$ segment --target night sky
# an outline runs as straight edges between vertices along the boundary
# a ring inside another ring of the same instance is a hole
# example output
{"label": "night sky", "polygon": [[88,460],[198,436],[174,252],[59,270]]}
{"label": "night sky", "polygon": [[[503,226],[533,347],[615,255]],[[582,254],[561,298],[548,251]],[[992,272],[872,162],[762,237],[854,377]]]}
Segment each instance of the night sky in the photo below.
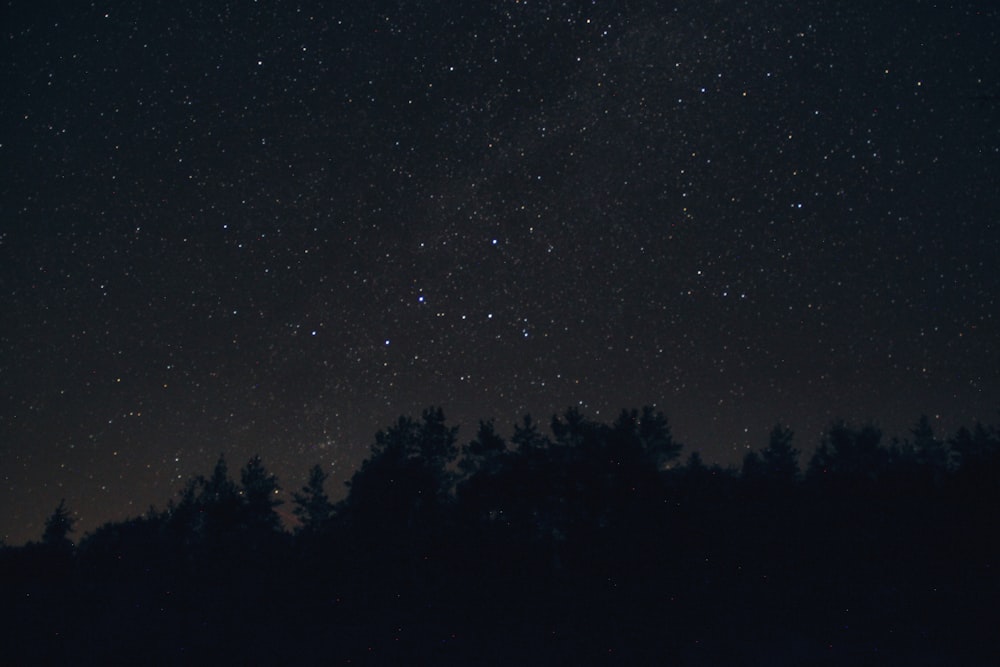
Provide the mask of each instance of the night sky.
{"label": "night sky", "polygon": [[40,3],[15,0],[3,4],[0,75],[0,536],[11,545],[38,538],[45,518],[63,497],[80,519],[77,533],[165,504],[192,474],[207,474],[221,451],[234,471],[256,452],[288,489],[298,489],[314,462],[333,472],[327,488],[337,498],[381,427],[439,404],[467,442],[479,418],[495,417],[502,433],[525,412],[544,422],[570,405],[607,422],[622,408],[653,404],[669,415],[676,438],[711,462],[734,464],[779,421],[796,430],[798,447],[809,453],[830,419],[870,420],[901,437],[922,412],[946,435],[963,423],[995,422],[1000,401],[1000,332],[998,328],[1000,172],[1000,11],[993,2],[694,1],[690,2],[416,2]]}

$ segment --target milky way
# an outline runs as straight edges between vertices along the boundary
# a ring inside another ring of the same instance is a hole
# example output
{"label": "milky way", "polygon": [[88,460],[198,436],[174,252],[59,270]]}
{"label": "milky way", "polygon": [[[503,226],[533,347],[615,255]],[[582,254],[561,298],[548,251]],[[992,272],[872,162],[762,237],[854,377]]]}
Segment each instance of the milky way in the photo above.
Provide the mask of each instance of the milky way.
{"label": "milky way", "polygon": [[997,318],[1000,136],[996,50],[1000,15],[990,3],[905,2],[842,10],[836,3],[720,0],[677,4],[612,2],[366,3],[347,9],[320,3],[169,4],[67,3],[60,13],[18,1],[4,11],[3,100],[0,104],[0,474],[1,534],[12,544],[39,536],[44,518],[64,496],[85,529],[165,503],[191,474],[207,473],[221,451],[237,466],[258,452],[289,488],[298,488],[313,462],[332,470],[333,496],[364,457],[377,429],[429,405],[440,405],[468,439],[479,418],[495,417],[502,431],[526,412],[543,421],[570,405],[608,421],[622,408],[654,404],[669,415],[678,439],[710,461],[733,464],[778,421],[790,425],[807,452],[833,417],[876,421],[893,435],[927,413],[943,434],[976,420],[996,421],[1000,384]]}

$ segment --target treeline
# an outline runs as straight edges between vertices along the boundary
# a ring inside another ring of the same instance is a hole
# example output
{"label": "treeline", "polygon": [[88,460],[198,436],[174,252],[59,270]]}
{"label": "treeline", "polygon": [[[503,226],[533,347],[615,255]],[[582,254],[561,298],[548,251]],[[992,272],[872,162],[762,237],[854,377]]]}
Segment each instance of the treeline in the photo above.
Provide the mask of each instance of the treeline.
{"label": "treeline", "polygon": [[481,422],[474,439],[462,445],[440,409],[427,409],[419,419],[403,417],[377,435],[370,455],[353,477],[345,500],[330,502],[321,466],[313,466],[306,485],[291,495],[298,524],[289,531],[278,518],[279,480],[255,457],[232,476],[222,456],[209,476],[192,479],[164,509],[102,527],[72,543],[73,516],[62,502],[50,517],[40,542],[0,550],[0,582],[7,619],[5,654],[16,664],[291,664],[655,664],[660,665],[997,664],[996,603],[1000,598],[1000,430],[981,424],[940,439],[923,417],[904,439],[886,442],[877,427],[834,422],[804,466],[790,430],[776,425],[763,449],[748,453],[738,470],[706,465],[695,451],[684,457],[663,413],[647,408],[625,411],[611,424],[595,422],[573,409],[553,418],[546,432],[526,416],[505,439],[490,422]]}

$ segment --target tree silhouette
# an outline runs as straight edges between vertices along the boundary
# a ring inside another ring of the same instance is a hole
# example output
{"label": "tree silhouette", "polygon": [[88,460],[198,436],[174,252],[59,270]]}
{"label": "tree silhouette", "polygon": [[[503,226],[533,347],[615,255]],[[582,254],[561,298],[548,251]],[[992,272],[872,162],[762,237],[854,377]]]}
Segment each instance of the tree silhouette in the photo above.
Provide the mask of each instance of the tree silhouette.
{"label": "tree silhouette", "polygon": [[60,549],[73,549],[73,544],[68,535],[74,531],[75,519],[65,505],[65,499],[61,499],[58,505],[46,521],[42,538],[42,544],[49,547]]}
{"label": "tree silhouette", "polygon": [[500,460],[507,452],[507,442],[496,432],[493,420],[485,421],[480,420],[476,437],[471,441],[462,447],[462,456],[458,464],[460,470],[468,477],[480,472],[490,473],[494,471]]}
{"label": "tree silhouette", "polygon": [[760,454],[752,450],[745,453],[741,466],[741,477],[746,480],[759,480],[765,477],[764,472],[764,468]]}
{"label": "tree silhouette", "polygon": [[[276,515],[278,479],[254,456],[232,481],[222,455],[209,476],[192,478],[165,511],[103,525],[71,546],[73,519],[63,500],[49,519],[41,543],[0,548],[0,602],[10,614],[5,656],[15,664],[66,664],[76,662],[109,664],[156,654],[163,664],[279,661],[290,649],[302,663],[477,664],[488,649],[497,664],[812,664],[816,663],[945,664],[956,654],[972,653],[975,664],[992,664],[992,602],[1000,593],[995,567],[1000,548],[990,508],[998,505],[1000,433],[988,424],[960,430],[945,443],[921,417],[903,443],[884,448],[878,428],[835,422],[827,429],[802,479],[790,429],[776,425],[765,448],[746,453],[741,478],[692,452],[681,466],[668,466],[680,453],[665,417],[651,409],[623,410],[611,424],[596,422],[573,408],[552,418],[552,435],[542,434],[529,418],[520,420],[509,443],[485,420],[456,461],[457,433],[433,407],[416,419],[402,417],[377,435],[369,457],[351,480],[347,499],[334,507],[323,489],[328,476],[318,464],[292,498],[301,524],[287,540]],[[273,643],[274,636],[293,637],[293,647]],[[948,466],[950,450],[960,455],[961,467]]]}
{"label": "tree silhouette", "polygon": [[541,450],[547,449],[551,444],[548,438],[541,434],[536,423],[533,419],[530,414],[525,414],[520,423],[515,424],[511,442],[515,447],[517,452],[524,456],[529,456]]}
{"label": "tree silhouette", "polygon": [[474,439],[462,447],[462,456],[458,463],[458,467],[464,475],[457,485],[457,495],[467,516],[476,519],[500,516],[506,499],[505,490],[515,457],[507,448],[507,443],[496,431],[492,420],[480,421],[478,431]]}
{"label": "tree silhouette", "polygon": [[951,454],[946,443],[942,440],[936,437],[927,415],[921,415],[915,425],[911,428],[910,432],[913,438],[912,445],[917,464],[933,469],[940,474],[948,471],[951,467]]}
{"label": "tree silhouette", "polygon": [[742,471],[743,478],[752,479],[759,479],[770,484],[789,484],[795,482],[799,475],[799,466],[798,461],[799,451],[792,446],[793,432],[789,429],[780,425],[775,425],[770,432],[768,445],[759,452],[748,452],[744,459]]}
{"label": "tree silhouette", "polygon": [[276,475],[268,472],[259,456],[253,456],[241,471],[241,489],[244,523],[248,530],[262,533],[273,532],[280,529],[280,516],[273,510],[284,502],[276,496],[281,491]]}
{"label": "tree silhouette", "polygon": [[241,501],[238,488],[228,474],[228,468],[224,455],[220,454],[210,477],[200,479],[200,490],[196,501],[200,520],[196,525],[202,534],[209,537],[221,537],[236,529],[238,524],[241,506]]}
{"label": "tree silhouette", "polygon": [[994,468],[1000,460],[1000,432],[995,428],[977,422],[971,431],[966,427],[961,427],[950,441],[951,449],[958,454],[960,467],[964,470],[971,470],[977,468]]}
{"label": "tree silhouette", "polygon": [[686,462],[683,468],[685,473],[689,475],[696,475],[698,476],[708,474],[709,469],[705,464],[699,451],[695,450],[690,452]]}
{"label": "tree silhouette", "polygon": [[364,516],[364,521],[380,523],[387,528],[394,526],[415,527],[422,515],[436,513],[439,508],[448,502],[453,476],[448,467],[457,454],[457,428],[446,426],[443,412],[439,407],[423,410],[421,422],[401,416],[394,425],[377,433],[371,456],[363,462],[348,484],[350,491],[344,503],[345,510],[357,518]]}
{"label": "tree silhouette", "polygon": [[170,504],[167,510],[167,527],[178,539],[188,544],[217,545],[234,540],[234,534],[240,531],[243,500],[238,487],[230,477],[224,455],[220,454],[209,478],[199,475],[187,482],[179,495],[179,500]]}
{"label": "tree silhouette", "polygon": [[557,445],[573,449],[582,448],[592,450],[605,440],[602,431],[607,428],[602,424],[587,419],[576,406],[566,409],[561,417],[553,414],[550,427]]}
{"label": "tree silhouette", "polygon": [[315,464],[310,470],[308,480],[299,492],[293,492],[293,500],[295,505],[293,512],[301,522],[298,531],[304,533],[319,533],[324,531],[333,515],[334,507],[324,490],[324,485],[328,476],[319,464]]}
{"label": "tree silhouette", "polygon": [[641,459],[657,470],[662,470],[679,456],[683,446],[674,440],[666,415],[661,411],[657,411],[651,406],[646,405],[640,410],[623,410],[612,427],[612,437],[620,443],[626,442],[629,449],[636,449]]}
{"label": "tree silhouette", "polygon": [[889,453],[881,444],[882,431],[869,423],[857,429],[842,421],[835,421],[823,436],[820,444],[810,461],[807,473],[813,479],[826,478],[857,482],[870,482],[876,480],[887,471],[889,460]]}

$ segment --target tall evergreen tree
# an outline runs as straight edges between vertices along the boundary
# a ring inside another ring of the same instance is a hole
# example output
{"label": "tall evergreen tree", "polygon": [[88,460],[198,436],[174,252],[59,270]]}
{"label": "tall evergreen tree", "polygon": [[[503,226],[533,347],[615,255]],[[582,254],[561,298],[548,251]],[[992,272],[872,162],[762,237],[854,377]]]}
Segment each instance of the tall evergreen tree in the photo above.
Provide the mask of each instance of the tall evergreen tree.
{"label": "tall evergreen tree", "polygon": [[745,453],[741,466],[741,477],[745,480],[759,480],[765,478],[764,469],[760,454],[752,450]]}
{"label": "tall evergreen tree", "polygon": [[513,435],[511,437],[511,442],[519,454],[526,455],[548,448],[551,444],[548,438],[540,432],[537,424],[533,419],[530,414],[525,414],[520,422],[514,425]]}
{"label": "tall evergreen tree", "polygon": [[274,509],[284,503],[281,499],[277,497],[281,489],[275,474],[268,472],[259,456],[253,456],[241,471],[241,493],[246,526],[253,530],[267,530],[276,531],[280,529],[280,518]]}
{"label": "tall evergreen tree", "polygon": [[646,405],[640,411],[632,410],[623,410],[618,420],[612,427],[616,432],[631,431],[640,447],[642,457],[657,470],[661,470],[679,457],[683,446],[673,438],[668,419],[662,411],[655,410],[652,406]]}
{"label": "tall evergreen tree", "polygon": [[936,436],[927,415],[921,415],[916,424],[909,430],[913,439],[911,444],[917,464],[930,468],[938,478],[952,467],[951,454],[947,444]]}
{"label": "tall evergreen tree", "polygon": [[76,520],[66,506],[65,499],[61,499],[60,503],[46,521],[41,543],[50,547],[62,549],[71,549],[73,544],[68,535],[73,532]]}
{"label": "tall evergreen tree", "polygon": [[385,525],[405,525],[411,527],[449,501],[453,477],[448,467],[457,455],[457,428],[446,426],[443,411],[439,408],[429,408],[423,412],[421,422],[403,415],[393,426],[377,433],[371,456],[363,462],[348,484],[350,492],[343,506],[357,519],[361,515],[371,517],[365,520],[371,524],[381,522]]}
{"label": "tall evergreen tree", "polygon": [[952,450],[957,453],[960,469],[969,471],[977,467],[994,467],[1000,460],[1000,432],[995,428],[977,422],[971,431],[963,425],[949,442]]}
{"label": "tall evergreen tree", "polygon": [[859,428],[855,428],[842,421],[836,421],[827,430],[809,463],[808,474],[811,478],[825,478],[860,481],[872,481],[877,479],[886,471],[889,461],[889,453],[881,444],[882,431],[870,423]]}
{"label": "tall evergreen tree", "polygon": [[324,489],[325,482],[328,476],[319,464],[315,464],[310,470],[308,480],[299,492],[293,492],[293,499],[295,506],[293,510],[294,515],[299,518],[301,524],[298,530],[303,533],[318,533],[324,530],[333,515],[334,505],[330,501]]}
{"label": "tall evergreen tree", "polygon": [[493,420],[485,421],[480,420],[476,437],[471,441],[462,447],[462,457],[458,464],[460,470],[468,476],[480,471],[492,471],[495,467],[498,459],[508,451],[506,441],[496,432]]}
{"label": "tall evergreen tree", "polygon": [[198,477],[197,484],[199,492],[195,501],[197,512],[195,516],[195,531],[203,538],[215,539],[223,536],[237,528],[242,504],[237,485],[229,476],[228,467],[224,456],[221,452],[209,478]]}
{"label": "tall evergreen tree", "polygon": [[763,473],[770,481],[791,482],[796,480],[799,475],[799,451],[792,446],[794,434],[792,430],[777,423],[770,432],[768,445],[760,453],[760,457]]}

